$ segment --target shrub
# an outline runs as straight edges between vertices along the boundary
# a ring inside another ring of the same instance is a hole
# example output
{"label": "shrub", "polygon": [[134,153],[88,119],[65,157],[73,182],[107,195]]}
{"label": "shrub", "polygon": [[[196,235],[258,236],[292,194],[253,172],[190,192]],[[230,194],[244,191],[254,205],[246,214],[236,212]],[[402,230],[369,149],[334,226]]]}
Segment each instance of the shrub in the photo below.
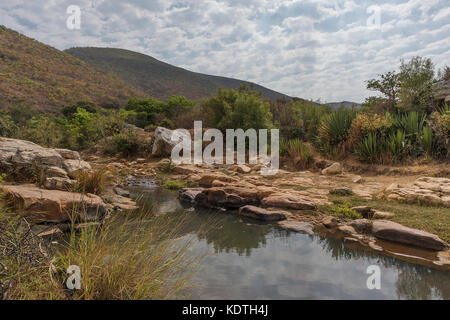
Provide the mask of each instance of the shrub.
{"label": "shrub", "polygon": [[433,140],[432,129],[429,127],[424,126],[423,128],[422,145],[423,149],[427,155],[427,156],[431,156],[433,151]]}
{"label": "shrub", "polygon": [[330,114],[324,116],[319,129],[319,139],[322,145],[322,150],[325,151],[334,147],[340,147],[347,138],[354,118],[355,118],[356,114],[355,110],[345,109],[338,109],[338,110]]}
{"label": "shrub", "polygon": [[348,143],[352,145],[357,144],[364,137],[371,133],[376,134],[380,136],[386,136],[393,123],[389,119],[382,115],[375,114],[369,113],[359,113],[352,122]]}
{"label": "shrub", "polygon": [[403,159],[407,154],[409,149],[407,143],[405,136],[405,134],[402,130],[398,129],[396,132],[391,134],[388,139],[388,145],[391,156],[392,162],[395,163],[402,161]]}
{"label": "shrub", "polygon": [[383,147],[381,139],[378,138],[376,134],[370,133],[367,137],[363,138],[358,144],[357,147],[356,152],[360,160],[368,162],[373,163],[380,161],[380,158]]}
{"label": "shrub", "polygon": [[432,131],[433,136],[434,134],[435,140],[435,154],[437,157],[441,157],[448,160],[450,156],[450,111],[444,109],[441,113],[435,112],[431,115],[430,124]]}
{"label": "shrub", "polygon": [[350,209],[350,207],[346,204],[335,204],[331,205],[327,205],[321,208],[323,210],[335,216],[340,218],[353,219],[361,219],[363,218],[361,214],[355,211]]}
{"label": "shrub", "polygon": [[287,141],[283,139],[280,146],[281,153],[285,155],[289,156],[289,158],[293,160],[296,165],[300,166],[300,168],[304,169],[309,167],[313,161],[313,153],[309,145],[306,144],[299,139],[295,139]]}

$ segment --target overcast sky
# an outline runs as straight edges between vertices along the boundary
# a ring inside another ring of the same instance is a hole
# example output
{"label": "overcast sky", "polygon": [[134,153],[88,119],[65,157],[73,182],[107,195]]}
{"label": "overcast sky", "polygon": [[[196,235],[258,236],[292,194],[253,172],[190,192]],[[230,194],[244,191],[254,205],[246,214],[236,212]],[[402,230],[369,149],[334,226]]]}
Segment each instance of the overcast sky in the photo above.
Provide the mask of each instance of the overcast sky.
{"label": "overcast sky", "polygon": [[[416,55],[430,57],[439,68],[450,63],[450,0],[364,0],[360,1],[340,0],[202,0],[180,1],[146,0],[42,0],[38,1],[22,0],[2,0],[0,4],[0,23],[59,49],[81,46],[115,47],[137,51],[167,62],[193,71],[236,78],[255,82],[289,95],[326,102],[346,100],[361,102],[369,95],[364,82],[380,73],[398,68],[400,58],[409,58]],[[80,30],[71,30],[66,23],[69,16],[66,9],[71,5],[77,5],[81,11]]]}

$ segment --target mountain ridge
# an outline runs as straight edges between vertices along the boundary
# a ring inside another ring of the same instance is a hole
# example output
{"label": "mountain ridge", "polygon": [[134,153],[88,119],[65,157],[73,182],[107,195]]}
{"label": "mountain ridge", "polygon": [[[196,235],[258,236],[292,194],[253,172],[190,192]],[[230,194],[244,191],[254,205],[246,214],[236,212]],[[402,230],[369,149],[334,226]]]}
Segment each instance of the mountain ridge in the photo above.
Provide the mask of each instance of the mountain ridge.
{"label": "mountain ridge", "polygon": [[68,53],[102,70],[114,73],[128,83],[145,92],[151,96],[161,100],[165,100],[172,95],[182,95],[189,99],[196,100],[206,98],[216,93],[218,88],[237,88],[242,84],[246,84],[252,86],[254,90],[261,91],[263,97],[274,100],[279,99],[292,100],[292,97],[275,91],[265,87],[248,81],[225,77],[200,73],[184,69],[159,60],[148,55],[124,49],[97,47],[76,47],[64,50]]}

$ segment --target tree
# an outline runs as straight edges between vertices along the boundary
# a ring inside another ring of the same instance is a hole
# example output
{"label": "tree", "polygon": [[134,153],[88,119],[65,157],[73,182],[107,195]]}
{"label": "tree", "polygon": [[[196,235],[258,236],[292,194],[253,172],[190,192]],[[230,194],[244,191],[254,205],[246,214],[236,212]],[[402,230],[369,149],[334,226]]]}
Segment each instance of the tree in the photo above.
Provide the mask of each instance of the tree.
{"label": "tree", "polygon": [[372,79],[367,82],[367,89],[380,92],[384,95],[387,100],[387,107],[389,111],[393,111],[397,104],[397,100],[399,89],[399,75],[393,71],[383,74],[379,75],[380,79]]}
{"label": "tree", "polygon": [[202,108],[207,117],[207,126],[217,128],[221,130],[230,129],[235,129],[240,128],[245,130],[251,128],[255,129],[272,128],[271,120],[272,116],[269,103],[262,100],[261,93],[252,90],[246,86],[241,86],[238,90],[232,89],[227,90],[223,89],[219,89],[217,95],[202,102]]}
{"label": "tree", "polygon": [[433,96],[433,91],[432,86],[434,82],[434,65],[430,59],[417,56],[413,58],[409,61],[401,60],[400,72],[398,77],[400,84],[399,98],[400,97],[399,107],[402,111],[406,112],[410,111],[429,112],[431,111],[431,104]]}
{"label": "tree", "polygon": [[441,81],[450,81],[450,67],[446,65],[443,69],[438,71],[438,80]]}

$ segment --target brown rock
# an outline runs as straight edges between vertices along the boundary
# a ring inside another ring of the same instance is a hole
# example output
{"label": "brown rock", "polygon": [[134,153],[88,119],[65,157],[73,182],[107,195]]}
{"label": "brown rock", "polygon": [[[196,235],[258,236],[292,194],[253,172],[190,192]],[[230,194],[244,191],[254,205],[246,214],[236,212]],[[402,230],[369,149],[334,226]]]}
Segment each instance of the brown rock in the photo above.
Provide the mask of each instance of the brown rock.
{"label": "brown rock", "polygon": [[310,201],[306,198],[294,195],[286,194],[273,194],[261,200],[262,205],[265,207],[270,207],[285,208],[299,210],[312,210],[316,209],[316,205]]}
{"label": "brown rock", "polygon": [[239,214],[247,217],[259,220],[266,221],[279,221],[286,220],[289,215],[290,217],[290,213],[280,210],[275,210],[265,209],[254,206],[249,205],[247,206],[241,207],[239,210]]}
{"label": "brown rock", "polygon": [[307,234],[312,235],[314,234],[313,229],[313,225],[310,224],[310,223],[292,220],[285,220],[287,221],[282,221],[277,223],[278,226],[284,229],[295,232]]}
{"label": "brown rock", "polygon": [[64,161],[64,166],[70,178],[76,178],[77,174],[83,171],[90,170],[91,168],[90,164],[82,160],[71,160],[69,159]]}
{"label": "brown rock", "polygon": [[353,235],[351,234],[355,234],[357,233],[355,229],[351,226],[347,225],[342,225],[344,226],[340,226],[339,225],[338,230],[346,234]]}
{"label": "brown rock", "polygon": [[372,232],[375,237],[382,239],[400,243],[406,244],[423,248],[433,250],[439,251],[448,248],[448,244],[446,243],[437,236],[433,234],[423,231],[406,227],[397,223],[392,222],[390,221],[382,220],[373,222],[372,228]]}
{"label": "brown rock", "polygon": [[322,224],[326,227],[330,229],[335,228],[338,224],[337,219],[334,217],[327,217],[322,220]]}
{"label": "brown rock", "polygon": [[372,219],[374,215],[374,211],[371,207],[365,206],[357,206],[350,209],[355,211],[361,214],[364,218],[368,219]]}
{"label": "brown rock", "polygon": [[228,183],[239,182],[239,180],[235,178],[222,174],[209,174],[202,176],[199,182],[200,185],[206,187],[211,187],[214,180],[225,182]]}
{"label": "brown rock", "polygon": [[0,187],[5,193],[7,201],[12,205],[14,209],[18,211],[34,222],[60,222],[70,220],[70,218],[85,220],[92,220],[102,218],[106,213],[106,208],[104,203],[100,197],[91,194],[83,195],[78,193],[74,193],[55,190],[50,190],[40,189],[34,185],[6,186]]}

